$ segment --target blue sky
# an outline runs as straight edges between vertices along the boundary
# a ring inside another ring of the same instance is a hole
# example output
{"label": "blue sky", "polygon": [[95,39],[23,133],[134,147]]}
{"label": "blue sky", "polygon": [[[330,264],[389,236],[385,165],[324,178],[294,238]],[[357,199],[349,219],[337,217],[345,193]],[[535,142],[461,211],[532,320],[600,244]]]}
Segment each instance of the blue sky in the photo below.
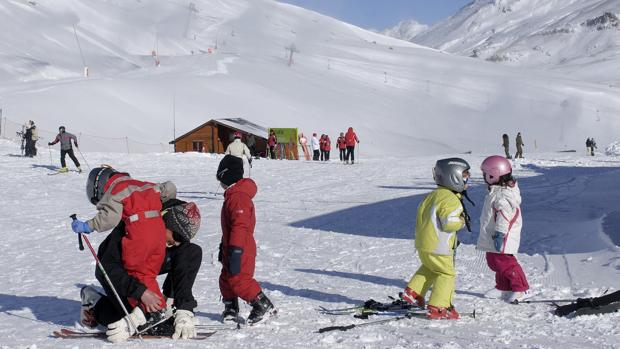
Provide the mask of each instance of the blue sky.
{"label": "blue sky", "polygon": [[322,13],[364,28],[384,29],[392,27],[402,20],[413,18],[421,23],[431,25],[455,13],[461,8],[473,0],[277,0],[281,2],[289,3]]}

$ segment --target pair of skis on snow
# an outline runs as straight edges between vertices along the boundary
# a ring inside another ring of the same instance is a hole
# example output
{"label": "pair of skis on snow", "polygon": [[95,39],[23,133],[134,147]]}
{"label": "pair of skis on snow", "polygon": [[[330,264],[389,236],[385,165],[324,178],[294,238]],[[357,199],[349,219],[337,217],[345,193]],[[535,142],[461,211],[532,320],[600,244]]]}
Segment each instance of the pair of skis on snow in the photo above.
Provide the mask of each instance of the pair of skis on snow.
{"label": "pair of skis on snow", "polygon": [[[389,316],[383,319],[347,325],[322,327],[318,330],[318,334],[336,330],[345,331],[359,327],[382,324],[407,319],[427,319],[427,312],[423,309],[413,305],[401,299],[397,299],[390,297],[392,303],[386,303],[378,302],[372,299],[368,300],[360,305],[351,307],[332,309],[328,309],[324,307],[319,307],[319,312],[326,315],[352,315],[356,318],[363,319],[367,319],[371,316]],[[460,315],[475,318],[477,314],[475,310],[470,313],[461,313]]]}
{"label": "pair of skis on snow", "polygon": [[[106,331],[98,331],[90,332],[66,328],[62,328],[52,333],[52,337],[67,339],[83,339],[88,338],[107,339]],[[238,324],[231,325],[224,324],[220,325],[196,325],[197,333],[196,337],[192,338],[192,340],[204,340],[210,337],[219,331],[228,330],[234,330],[239,329]],[[141,339],[170,339],[171,335],[142,334]],[[138,339],[138,336],[133,336],[132,339]]]}

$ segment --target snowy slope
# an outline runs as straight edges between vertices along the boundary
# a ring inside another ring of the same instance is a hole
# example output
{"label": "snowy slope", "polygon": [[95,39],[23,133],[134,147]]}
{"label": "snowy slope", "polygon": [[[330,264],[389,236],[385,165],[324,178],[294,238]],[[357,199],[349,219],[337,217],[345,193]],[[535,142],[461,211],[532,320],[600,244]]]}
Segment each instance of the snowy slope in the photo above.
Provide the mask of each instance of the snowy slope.
{"label": "snowy slope", "polygon": [[620,56],[620,2],[613,0],[476,0],[453,16],[437,24],[415,37],[412,41],[423,45],[437,48],[444,51],[510,65],[551,69],[580,78],[615,85],[620,84],[620,70],[616,63]]}
{"label": "snowy slope", "polygon": [[[173,134],[173,114],[176,118],[177,136],[212,118],[243,117],[266,127],[297,127],[303,132],[329,133],[333,138],[350,126],[355,127],[361,140],[360,149],[362,156],[404,156],[487,149],[496,145],[502,132],[513,136],[520,130],[531,150],[581,149],[585,137],[595,137],[601,145],[617,140],[620,92],[606,86],[575,81],[572,76],[509,68],[482,61],[448,55],[410,43],[376,34],[298,7],[266,0],[198,0],[190,2],[179,0],[153,1],[4,0],[0,5],[4,21],[0,21],[0,103],[9,122],[3,125],[3,136],[12,137],[26,119],[34,119],[46,143],[60,124],[79,136],[82,149],[93,151],[140,152],[168,150]],[[285,47],[297,46],[293,65],[288,67]],[[162,66],[155,67],[152,51],[157,51]],[[90,78],[82,78],[83,62],[89,67]]]}
{"label": "snowy slope", "polygon": [[[471,208],[474,233],[460,232],[462,243],[457,255],[457,292],[453,303],[461,313],[476,309],[480,316],[454,321],[407,320],[342,332],[316,333],[319,327],[364,322],[348,316],[325,316],[315,310],[320,306],[334,308],[353,305],[370,298],[384,300],[398,293],[419,265],[412,241],[416,206],[433,187],[430,170],[437,157],[421,156],[395,161],[391,159],[364,160],[354,166],[325,163],[255,160],[252,175],[259,188],[255,201],[257,213],[256,237],[258,244],[256,277],[280,311],[279,317],[267,323],[238,331],[221,331],[205,342],[134,341],[117,347],[134,348],[390,348],[617,348],[620,339],[619,314],[559,319],[550,313],[551,308],[544,304],[508,305],[495,298],[493,274],[488,270],[483,255],[474,250],[480,208],[484,192],[479,165],[486,154],[465,155],[473,167],[471,195],[478,206]],[[57,163],[55,151],[53,165],[44,157],[29,159],[18,157],[19,147],[15,143],[0,140],[0,205],[4,214],[0,215],[0,266],[0,348],[91,348],[110,347],[97,339],[70,341],[48,337],[58,327],[72,327],[79,318],[79,286],[96,283],[93,259],[87,251],[80,252],[68,217],[72,212],[85,219],[96,212],[84,195],[85,174],[48,175]],[[620,222],[617,207],[620,161],[600,154],[588,158],[578,153],[526,153],[527,159],[515,164],[515,174],[521,181],[524,223],[520,260],[529,279],[532,299],[594,296],[620,289],[620,248],[610,241],[610,235],[618,241]],[[202,266],[194,290],[198,303],[197,314],[202,324],[214,324],[222,308],[219,298],[217,250],[220,236],[219,217],[223,197],[213,176],[219,159],[205,154],[126,154],[86,152],[89,163],[111,163],[138,178],[154,181],[174,180],[182,199],[196,201],[202,213],[202,226],[195,240],[204,249]],[[90,238],[95,247],[104,239],[105,233],[93,233]],[[242,305],[242,314],[247,315],[250,307]]]}

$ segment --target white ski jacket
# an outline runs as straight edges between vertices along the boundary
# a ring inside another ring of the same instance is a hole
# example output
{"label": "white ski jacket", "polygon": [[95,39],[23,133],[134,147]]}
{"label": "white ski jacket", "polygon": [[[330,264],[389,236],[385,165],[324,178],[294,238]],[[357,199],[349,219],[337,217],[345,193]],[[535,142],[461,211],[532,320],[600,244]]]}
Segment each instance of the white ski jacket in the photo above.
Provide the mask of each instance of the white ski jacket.
{"label": "white ski jacket", "polygon": [[[521,202],[520,190],[516,182],[513,186],[504,187],[496,185],[491,186],[489,192],[486,196],[480,219],[480,231],[476,249],[489,252],[508,254],[516,254],[519,248],[522,223],[522,219],[520,206]],[[501,252],[495,249],[493,236],[497,232],[505,233],[505,239]]]}
{"label": "white ski jacket", "polygon": [[250,174],[249,170],[251,165],[251,153],[249,149],[240,139],[236,138],[233,142],[229,144],[224,154],[229,154],[237,157],[242,158],[244,171],[243,178],[249,178]]}

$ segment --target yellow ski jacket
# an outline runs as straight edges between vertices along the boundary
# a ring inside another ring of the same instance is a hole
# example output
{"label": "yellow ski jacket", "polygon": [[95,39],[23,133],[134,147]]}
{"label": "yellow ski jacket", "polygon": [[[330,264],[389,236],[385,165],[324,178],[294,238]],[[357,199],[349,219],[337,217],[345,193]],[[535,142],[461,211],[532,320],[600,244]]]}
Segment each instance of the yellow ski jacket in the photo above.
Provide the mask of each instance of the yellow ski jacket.
{"label": "yellow ski jacket", "polygon": [[456,194],[452,191],[444,187],[440,187],[428,194],[418,207],[417,213],[415,235],[415,246],[417,250],[439,255],[453,255],[456,242],[456,232],[462,228],[465,223],[462,215],[463,209],[460,199],[460,194]]}

